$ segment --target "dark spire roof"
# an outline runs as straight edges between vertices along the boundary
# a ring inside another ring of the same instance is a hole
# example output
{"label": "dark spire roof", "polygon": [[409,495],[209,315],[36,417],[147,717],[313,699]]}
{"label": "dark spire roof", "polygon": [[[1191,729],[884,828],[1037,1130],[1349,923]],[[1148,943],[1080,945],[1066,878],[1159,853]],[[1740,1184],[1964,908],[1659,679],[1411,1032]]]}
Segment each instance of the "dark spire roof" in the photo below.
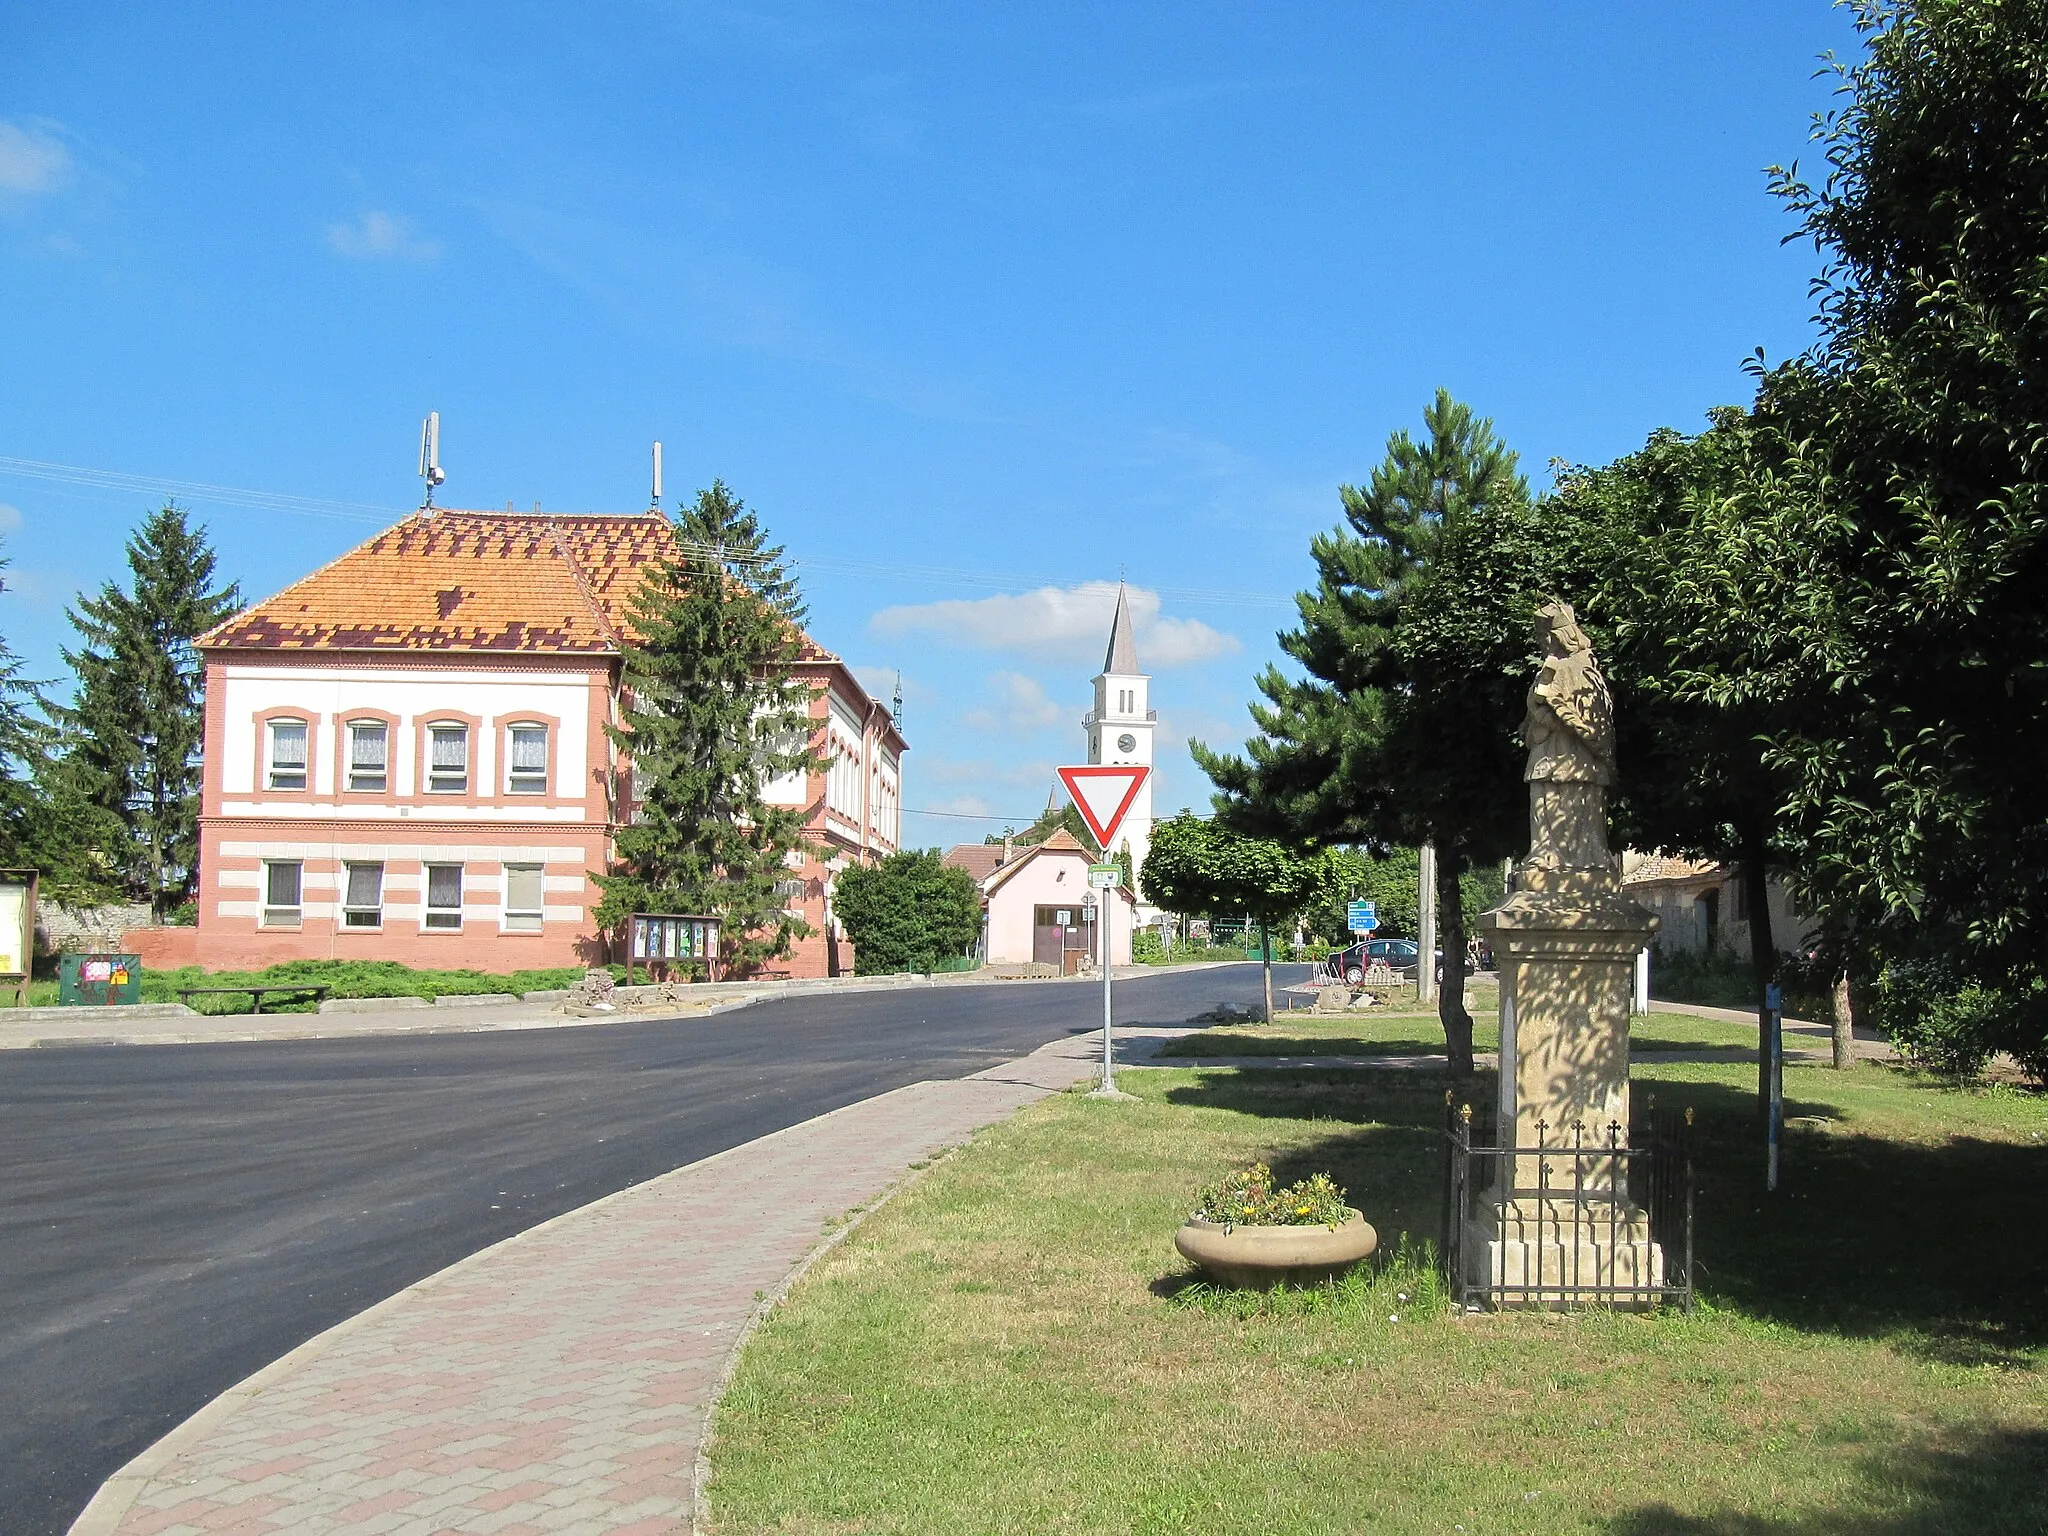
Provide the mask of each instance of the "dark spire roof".
{"label": "dark spire roof", "polygon": [[1134,643],[1132,624],[1125,586],[1120,582],[1113,625],[1103,670],[1106,675],[1140,675]]}

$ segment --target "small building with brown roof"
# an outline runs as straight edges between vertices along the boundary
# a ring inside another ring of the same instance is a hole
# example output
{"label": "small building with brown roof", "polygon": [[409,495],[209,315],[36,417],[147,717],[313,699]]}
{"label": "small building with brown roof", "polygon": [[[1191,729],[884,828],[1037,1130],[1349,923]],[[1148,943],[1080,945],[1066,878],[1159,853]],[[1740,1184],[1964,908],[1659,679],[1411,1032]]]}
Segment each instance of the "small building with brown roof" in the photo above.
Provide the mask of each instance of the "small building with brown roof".
{"label": "small building with brown roof", "polygon": [[[502,972],[603,961],[611,948],[590,919],[600,894],[590,875],[612,867],[615,833],[633,814],[630,767],[603,732],[619,716],[622,650],[631,637],[626,611],[644,565],[677,552],[673,527],[661,513],[556,515],[430,510],[409,517],[200,638],[207,679],[197,959],[208,966],[256,966],[299,957],[361,958]],[[804,808],[815,854],[783,884],[788,905],[816,930],[786,965],[790,975],[819,976],[852,969],[852,954],[830,918],[830,887],[839,869],[895,851],[899,841],[903,740],[886,708],[871,699],[841,659],[806,639],[796,673],[812,686],[813,745],[826,766],[770,785],[771,801]]]}

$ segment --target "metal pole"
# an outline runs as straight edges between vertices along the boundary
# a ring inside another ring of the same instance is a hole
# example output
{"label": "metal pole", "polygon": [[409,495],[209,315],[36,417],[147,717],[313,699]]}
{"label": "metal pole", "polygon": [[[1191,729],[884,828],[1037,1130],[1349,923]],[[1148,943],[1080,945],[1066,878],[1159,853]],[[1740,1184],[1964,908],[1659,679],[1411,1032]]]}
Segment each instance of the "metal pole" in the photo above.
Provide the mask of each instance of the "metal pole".
{"label": "metal pole", "polygon": [[1112,903],[1109,899],[1113,892],[1105,890],[1098,909],[1101,934],[1101,958],[1103,989],[1103,1055],[1100,1091],[1106,1095],[1116,1093],[1113,1072],[1112,942],[1110,934]]}
{"label": "metal pole", "polygon": [[1434,957],[1437,923],[1436,900],[1436,854],[1432,844],[1425,843],[1420,850],[1419,865],[1419,953],[1417,959],[1417,1002],[1429,1002],[1437,996]]}
{"label": "metal pole", "polygon": [[1766,990],[1769,1096],[1767,1184],[1768,1191],[1775,1192],[1779,1186],[1783,1109],[1782,994],[1778,983],[1770,983]]}

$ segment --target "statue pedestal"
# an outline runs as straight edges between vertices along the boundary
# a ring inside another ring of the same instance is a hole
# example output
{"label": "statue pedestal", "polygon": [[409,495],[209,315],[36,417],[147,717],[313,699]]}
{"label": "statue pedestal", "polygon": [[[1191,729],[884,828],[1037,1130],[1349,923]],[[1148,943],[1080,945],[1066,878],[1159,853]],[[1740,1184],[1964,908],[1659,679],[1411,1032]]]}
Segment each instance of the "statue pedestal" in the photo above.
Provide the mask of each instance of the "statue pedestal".
{"label": "statue pedestal", "polygon": [[1644,1288],[1663,1283],[1663,1257],[1649,1235],[1647,1216],[1628,1199],[1625,1162],[1603,1153],[1627,1147],[1629,1122],[1628,1024],[1636,957],[1657,927],[1656,915],[1621,895],[1613,868],[1530,868],[1522,870],[1523,888],[1483,917],[1501,973],[1501,1065],[1497,1124],[1501,1146],[1530,1150],[1500,1156],[1497,1177],[1463,1235],[1468,1281],[1491,1291],[1498,1307],[1553,1307],[1580,1301],[1647,1307],[1653,1299],[1569,1294],[1576,1286]]}

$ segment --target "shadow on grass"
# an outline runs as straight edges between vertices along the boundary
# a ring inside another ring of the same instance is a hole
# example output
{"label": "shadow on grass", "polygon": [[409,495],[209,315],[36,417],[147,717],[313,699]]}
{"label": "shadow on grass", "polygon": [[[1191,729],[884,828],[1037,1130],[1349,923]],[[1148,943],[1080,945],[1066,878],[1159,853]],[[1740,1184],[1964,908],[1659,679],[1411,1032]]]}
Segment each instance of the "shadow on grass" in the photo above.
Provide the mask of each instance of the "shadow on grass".
{"label": "shadow on grass", "polygon": [[1995,1430],[1973,1433],[1954,1441],[1874,1452],[1858,1464],[1868,1492],[1854,1507],[1818,1512],[1790,1518],[1742,1512],[1687,1516],[1660,1504],[1632,1510],[1605,1523],[1610,1536],[1852,1536],[2018,1536],[2048,1530],[2048,1431]]}
{"label": "shadow on grass", "polygon": [[[1354,1055],[1359,1056],[1443,1055],[1446,1047],[1441,1036],[1391,1039],[1317,1035],[1305,1036],[1277,1033],[1259,1036],[1207,1032],[1170,1041],[1160,1052],[1161,1057]],[[1275,1031],[1284,1029],[1285,1019],[1276,1022]]]}
{"label": "shadow on grass", "polygon": [[[1749,1316],[1812,1333],[1887,1339],[1897,1348],[1934,1363],[2038,1369],[2048,1342],[2048,1204],[2048,1148],[1957,1135],[1941,1142],[1912,1142],[1833,1128],[1787,1126],[1783,1186],[1775,1197],[1763,1192],[1764,1151],[1751,1092],[1729,1084],[1661,1084],[1664,1100],[1694,1109],[1698,1280],[1703,1299]],[[1275,1175],[1287,1182],[1326,1167],[1391,1244],[1401,1232],[1434,1239],[1442,1216],[1444,1079],[1359,1069],[1303,1070],[1285,1075],[1217,1070],[1166,1092],[1169,1102],[1254,1115],[1330,1121],[1330,1134],[1272,1157]],[[1840,1117],[1840,1108],[1819,1098],[1787,1099],[1786,1117]],[[1482,1103],[1493,1091],[1484,1074],[1458,1087],[1459,1098]]]}

